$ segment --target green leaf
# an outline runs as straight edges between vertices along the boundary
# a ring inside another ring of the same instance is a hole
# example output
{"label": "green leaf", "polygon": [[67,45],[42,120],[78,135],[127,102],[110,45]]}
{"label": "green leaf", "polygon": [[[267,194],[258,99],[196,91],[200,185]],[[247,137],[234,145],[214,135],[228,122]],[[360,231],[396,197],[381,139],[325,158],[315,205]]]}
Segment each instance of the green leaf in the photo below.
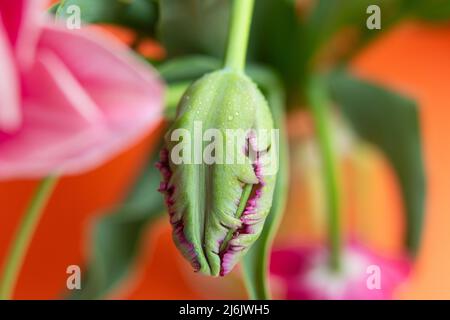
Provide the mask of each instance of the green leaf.
{"label": "green leaf", "polygon": [[415,102],[405,97],[365,81],[357,79],[346,73],[340,72],[333,75],[330,79],[330,87],[332,96],[342,112],[348,119],[361,138],[374,144],[384,152],[392,165],[398,177],[402,190],[403,199],[405,204],[407,222],[406,245],[413,255],[418,249],[423,222],[425,193],[425,178],[418,112],[418,108]]}
{"label": "green leaf", "polygon": [[94,227],[89,239],[90,256],[85,274],[82,280],[81,290],[75,291],[70,298],[75,299],[98,299],[102,298],[121,283],[129,273],[135,264],[139,251],[144,231],[158,218],[163,214],[165,209],[162,196],[157,191],[160,180],[159,172],[154,166],[159,157],[157,152],[152,160],[147,165],[143,173],[135,184],[125,202],[106,215],[94,222]]}
{"label": "green leaf", "polygon": [[71,16],[70,6],[77,5],[80,9],[81,17],[82,21],[89,23],[108,23],[115,24],[127,27],[137,31],[148,36],[154,35],[158,18],[158,8],[156,0],[135,0],[131,1],[119,0],[62,0],[56,12],[56,18],[65,21]]}
{"label": "green leaf", "polygon": [[257,67],[249,67],[248,72],[249,76],[258,84],[266,97],[271,108],[276,128],[280,130],[279,161],[279,169],[276,182],[273,201],[271,210],[266,220],[264,228],[259,238],[243,259],[242,264],[245,282],[251,299],[270,299],[270,292],[268,280],[268,267],[271,248],[274,237],[284,211],[286,200],[288,184],[288,147],[286,131],[284,126],[285,122],[285,116],[284,112],[285,102],[284,93],[277,77],[270,70]]}
{"label": "green leaf", "polygon": [[160,18],[158,30],[159,38],[166,49],[169,57],[191,54],[207,54],[222,58],[225,50],[230,10],[230,1],[216,0],[165,0],[160,2]]}

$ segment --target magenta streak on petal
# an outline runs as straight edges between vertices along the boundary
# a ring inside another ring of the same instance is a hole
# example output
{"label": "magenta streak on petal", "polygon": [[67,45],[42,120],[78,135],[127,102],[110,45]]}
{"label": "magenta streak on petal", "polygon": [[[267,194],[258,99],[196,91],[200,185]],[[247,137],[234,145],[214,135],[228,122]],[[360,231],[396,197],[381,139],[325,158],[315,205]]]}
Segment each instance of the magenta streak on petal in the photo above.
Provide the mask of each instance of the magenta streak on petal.
{"label": "magenta streak on petal", "polygon": [[173,229],[173,236],[182,251],[191,264],[195,271],[199,271],[201,267],[193,244],[189,242],[184,233],[184,223],[182,219],[175,218],[175,200],[174,198],[175,186],[170,184],[170,180],[172,176],[172,172],[169,165],[169,151],[165,148],[160,151],[160,161],[155,165],[161,172],[163,180],[160,184],[158,191],[165,195],[166,206],[167,204],[171,224]]}
{"label": "magenta streak on petal", "polygon": [[[258,184],[255,185],[255,189],[252,196],[248,200],[245,208],[240,218],[242,226],[234,232],[232,237],[229,241],[226,248],[221,252],[219,254],[221,261],[221,265],[220,276],[224,276],[230,272],[234,266],[235,262],[235,255],[247,248],[245,246],[234,244],[232,243],[237,241],[241,235],[250,234],[255,232],[252,225],[259,223],[262,219],[253,219],[247,216],[257,213],[258,201],[262,195],[263,189],[265,184],[261,172],[261,164],[259,161],[259,152],[257,152],[257,158],[253,166],[255,174],[258,180]],[[256,143],[254,138],[250,137],[248,140],[253,148],[256,149]],[[249,149],[247,145],[245,151],[247,154]]]}

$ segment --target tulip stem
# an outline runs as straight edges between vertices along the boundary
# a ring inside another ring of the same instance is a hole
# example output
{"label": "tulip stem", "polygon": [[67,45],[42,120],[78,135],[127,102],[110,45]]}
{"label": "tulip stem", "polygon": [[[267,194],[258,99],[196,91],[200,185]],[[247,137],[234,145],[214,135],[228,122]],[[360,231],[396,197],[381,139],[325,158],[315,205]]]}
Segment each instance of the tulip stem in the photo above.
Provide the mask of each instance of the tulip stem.
{"label": "tulip stem", "polygon": [[323,170],[323,178],[326,191],[328,219],[328,239],[330,256],[329,258],[330,268],[334,271],[339,272],[341,265],[341,254],[342,248],[340,219],[341,215],[340,190],[340,186],[338,168],[331,129],[329,104],[324,81],[319,77],[315,77],[311,80],[308,92],[309,103],[311,108],[315,124],[315,128],[318,140]]}
{"label": "tulip stem", "polygon": [[254,0],[234,0],[232,8],[231,21],[229,33],[228,43],[225,62],[225,67],[238,72],[242,72],[244,70],[249,36],[252,17],[254,4]]}
{"label": "tulip stem", "polygon": [[53,190],[57,180],[54,176],[50,176],[43,179],[40,183],[19,225],[6,258],[3,273],[0,279],[0,300],[4,300],[11,299],[18,277],[21,268],[27,251],[41,216]]}
{"label": "tulip stem", "polygon": [[180,83],[174,84],[167,86],[165,98],[165,107],[164,114],[167,119],[172,120],[175,118],[176,112],[177,107],[180,100],[182,99],[183,95],[189,87],[191,83],[189,82],[182,82]]}

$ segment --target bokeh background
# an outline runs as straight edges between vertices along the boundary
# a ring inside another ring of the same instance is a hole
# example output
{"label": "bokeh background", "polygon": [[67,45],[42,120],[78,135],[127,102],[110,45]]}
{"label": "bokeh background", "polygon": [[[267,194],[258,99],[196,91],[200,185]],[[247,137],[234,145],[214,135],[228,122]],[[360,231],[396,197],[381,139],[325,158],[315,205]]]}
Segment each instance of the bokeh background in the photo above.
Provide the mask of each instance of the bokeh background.
{"label": "bokeh background", "polygon": [[[420,106],[420,122],[427,182],[426,211],[422,241],[410,278],[397,291],[395,297],[402,299],[450,299],[450,150],[447,146],[450,135],[450,24],[445,22],[438,25],[417,20],[407,19],[386,32],[359,52],[350,63],[351,70],[361,77],[386,86],[414,98]],[[158,146],[166,124],[161,123],[158,129],[148,134],[146,138],[95,170],[78,176],[65,177],[61,180],[48,205],[34,237],[22,270],[14,297],[20,299],[49,299],[63,297],[67,277],[66,266],[75,264],[83,267],[89,254],[89,236],[93,221],[113,206],[123,200],[129,188],[147,162],[147,155]],[[399,254],[402,250],[402,237],[404,233],[403,208],[398,184],[392,169],[382,154],[370,146],[365,146],[345,156],[341,161],[346,192],[344,225],[347,233],[358,237],[371,247],[386,255]],[[246,298],[239,270],[224,279],[209,279],[193,273],[190,267],[181,257],[172,243],[170,225],[164,216],[146,229],[136,265],[124,283],[110,293],[108,299],[175,299]],[[291,176],[287,207],[274,247],[298,243],[306,244],[324,241],[324,217],[322,196],[317,190],[320,186],[320,168],[313,151],[311,120],[306,112],[293,110],[288,113],[288,128],[290,144]],[[1,221],[0,226],[0,264],[1,266],[14,231],[37,184],[36,180],[0,182]],[[147,54],[156,58],[164,55],[164,50],[150,39],[143,47]],[[102,31],[127,42],[130,36],[127,30],[103,26]],[[274,277],[272,284],[276,296],[284,290]]]}

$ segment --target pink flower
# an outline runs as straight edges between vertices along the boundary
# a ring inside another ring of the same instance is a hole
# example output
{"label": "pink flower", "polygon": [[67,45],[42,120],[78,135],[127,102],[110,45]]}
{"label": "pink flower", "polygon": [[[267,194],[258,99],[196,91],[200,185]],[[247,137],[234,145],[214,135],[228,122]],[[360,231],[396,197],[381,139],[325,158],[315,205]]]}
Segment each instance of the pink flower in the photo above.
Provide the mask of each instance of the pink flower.
{"label": "pink flower", "polygon": [[154,128],[162,118],[163,86],[152,68],[131,55],[126,47],[111,40],[86,30],[68,30],[64,26],[54,24],[44,13],[43,0],[0,0],[0,179],[48,175],[52,173],[74,174],[93,168],[119,152]]}
{"label": "pink flower", "polygon": [[329,268],[327,262],[327,250],[323,247],[302,247],[286,248],[274,250],[272,254],[271,273],[284,289],[287,299],[326,300],[365,300],[392,299],[394,291],[407,277],[410,269],[410,262],[404,258],[389,259],[380,256],[360,245],[354,243],[345,247],[340,273],[333,273]]}

